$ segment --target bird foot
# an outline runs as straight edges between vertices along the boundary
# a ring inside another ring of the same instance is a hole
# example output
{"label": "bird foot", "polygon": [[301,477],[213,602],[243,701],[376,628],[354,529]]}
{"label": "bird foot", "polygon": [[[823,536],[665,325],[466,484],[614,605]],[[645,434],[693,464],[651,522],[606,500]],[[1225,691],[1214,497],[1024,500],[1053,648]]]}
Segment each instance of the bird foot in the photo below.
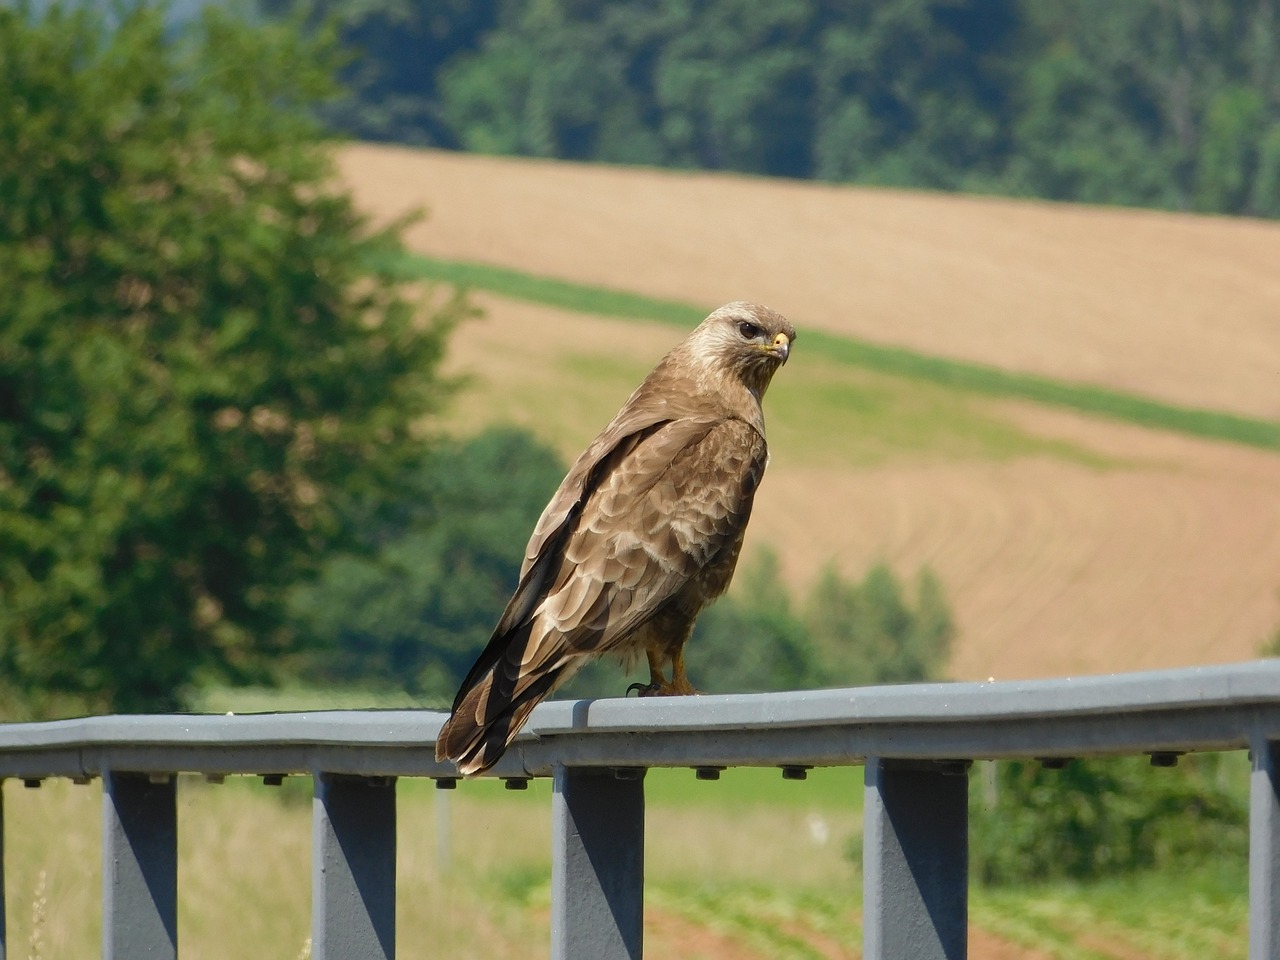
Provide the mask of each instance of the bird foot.
{"label": "bird foot", "polygon": [[665,696],[695,695],[699,692],[686,682],[682,684],[675,682],[653,682],[646,684],[637,682],[631,684],[626,691],[629,696],[634,691],[640,697]]}

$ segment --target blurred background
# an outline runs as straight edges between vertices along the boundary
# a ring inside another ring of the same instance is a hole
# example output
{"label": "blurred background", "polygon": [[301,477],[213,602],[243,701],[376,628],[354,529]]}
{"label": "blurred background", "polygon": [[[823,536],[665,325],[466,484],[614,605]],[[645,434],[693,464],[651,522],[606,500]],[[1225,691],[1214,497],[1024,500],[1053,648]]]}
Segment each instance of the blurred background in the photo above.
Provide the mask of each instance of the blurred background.
{"label": "blurred background", "polygon": [[[769,303],[797,324],[799,345],[765,401],[773,456],[734,589],[703,617],[689,651],[692,680],[708,693],[923,680],[1060,676],[1247,660],[1280,647],[1280,2],[1269,0],[750,2],[743,0],[548,0],[170,5],[24,0],[0,7],[0,720],[29,720],[101,712],[447,705],[512,590],[527,535],[567,466],[657,360],[715,305],[740,297]],[[980,904],[989,956],[1229,956],[1241,943],[1240,879],[1204,878],[1161,896],[1205,906],[1161,921],[1183,939],[1141,940],[1157,898],[1103,886],[1060,886],[1048,915],[997,892],[1028,881],[1128,876],[1157,865],[1243,857],[1241,771],[1217,761],[1180,766],[1153,800],[1123,766],[1063,775],[1007,766],[975,792],[975,818],[996,811],[974,859],[993,891]],[[703,956],[743,956],[760,875],[732,886],[668,885],[662,941],[698,936]],[[540,914],[541,853],[498,883],[510,918],[486,934],[503,950]],[[780,918],[760,956],[822,956],[825,925],[849,920],[821,896],[794,949]],[[566,696],[620,695],[631,679],[609,662],[580,675]],[[705,916],[740,917],[728,952],[706,936]],[[1118,953],[1058,932],[1102,924]],[[832,794],[796,821],[817,838]],[[1142,902],[1143,918],[1118,916],[1120,902]],[[1153,808],[1192,817],[1153,825]],[[1099,797],[1137,795],[1118,812]],[[843,876],[847,836],[830,869]]]}

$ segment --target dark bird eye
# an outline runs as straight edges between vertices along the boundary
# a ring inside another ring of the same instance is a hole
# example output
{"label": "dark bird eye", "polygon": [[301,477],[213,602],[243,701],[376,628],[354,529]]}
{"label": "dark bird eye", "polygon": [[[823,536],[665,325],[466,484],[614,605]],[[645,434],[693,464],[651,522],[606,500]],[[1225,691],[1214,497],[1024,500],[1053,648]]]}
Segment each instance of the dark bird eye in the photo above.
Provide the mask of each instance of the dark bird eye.
{"label": "dark bird eye", "polygon": [[755,324],[748,322],[741,322],[738,327],[740,335],[745,339],[750,340],[754,339],[760,336],[762,332],[761,328]]}

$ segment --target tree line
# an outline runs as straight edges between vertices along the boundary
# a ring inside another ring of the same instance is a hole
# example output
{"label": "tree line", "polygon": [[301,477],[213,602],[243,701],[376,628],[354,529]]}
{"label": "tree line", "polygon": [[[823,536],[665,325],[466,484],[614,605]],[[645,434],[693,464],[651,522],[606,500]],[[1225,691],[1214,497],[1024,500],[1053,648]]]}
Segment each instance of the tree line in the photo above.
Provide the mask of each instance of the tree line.
{"label": "tree line", "polygon": [[[1280,216],[1280,4],[1275,0],[1129,0],[1063,0],[1048,5],[1030,0],[793,0],[764,4],[740,0],[464,0],[425,4],[378,0],[354,6],[325,0],[357,54],[345,74],[355,93],[327,114],[337,126],[357,136],[481,152],[746,172],[767,175],[1273,217]],[[278,11],[294,0],[266,0]]]}

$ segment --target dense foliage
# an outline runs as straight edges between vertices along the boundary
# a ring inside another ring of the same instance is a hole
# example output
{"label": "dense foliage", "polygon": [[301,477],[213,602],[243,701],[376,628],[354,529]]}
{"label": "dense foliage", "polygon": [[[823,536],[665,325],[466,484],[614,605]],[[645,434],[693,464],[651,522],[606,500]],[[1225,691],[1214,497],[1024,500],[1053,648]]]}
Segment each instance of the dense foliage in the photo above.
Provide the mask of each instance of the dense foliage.
{"label": "dense foliage", "polygon": [[343,535],[354,506],[380,502],[421,445],[420,423],[443,395],[435,370],[455,303],[426,317],[369,267],[399,243],[393,233],[371,233],[344,194],[335,191],[310,105],[332,94],[336,46],[322,31],[308,38],[290,25],[252,26],[212,8],[177,41],[154,8],[118,8],[110,22],[83,6],[40,4],[0,7],[0,439],[0,676],[8,713],[49,711],[57,701],[121,710],[175,706],[185,685],[198,679],[255,677],[291,643],[283,597]]}
{"label": "dense foliage", "polygon": [[350,74],[359,94],[333,117],[358,135],[486,152],[732,170],[805,178],[1026,194],[1061,199],[1280,216],[1280,4],[1275,0],[1173,0],[1066,0],[1048,4],[1027,0],[785,0],[491,0],[422,4],[373,0],[357,5],[326,4],[347,18],[347,34],[363,52]]}
{"label": "dense foliage", "polygon": [[311,680],[401,688],[425,700],[446,704],[485,643],[517,582],[525,541],[565,470],[555,453],[520,430],[496,427],[470,439],[443,442],[401,477],[395,508],[356,523],[360,549],[330,555],[316,581],[298,589],[292,599],[293,616],[312,644],[300,672]]}
{"label": "dense foliage", "polygon": [[1185,756],[1175,768],[1153,769],[1144,757],[1069,762],[1063,769],[1051,769],[1031,761],[1002,762],[975,773],[970,806],[970,855],[976,878],[989,885],[1012,885],[1062,878],[1087,880],[1153,868],[1170,869],[1212,861],[1244,868],[1248,847],[1248,772],[1238,755]]}

